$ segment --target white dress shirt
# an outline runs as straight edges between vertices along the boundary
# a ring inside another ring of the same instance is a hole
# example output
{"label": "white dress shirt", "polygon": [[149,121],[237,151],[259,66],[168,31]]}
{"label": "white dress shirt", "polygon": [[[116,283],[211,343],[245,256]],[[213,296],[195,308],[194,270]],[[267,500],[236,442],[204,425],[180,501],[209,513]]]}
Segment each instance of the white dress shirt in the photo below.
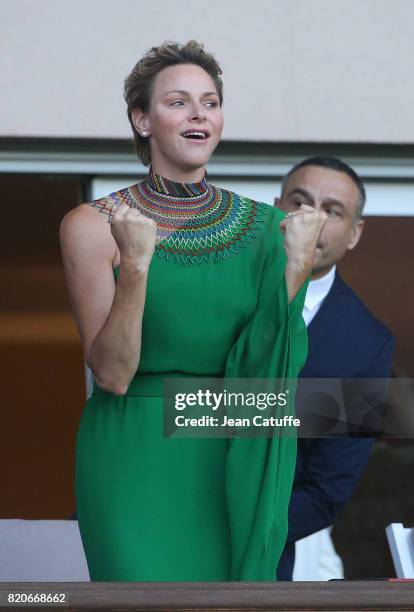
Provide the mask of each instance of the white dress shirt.
{"label": "white dress shirt", "polygon": [[[333,527],[327,527],[300,540],[295,543],[295,560],[292,581],[324,581],[332,579],[340,579],[344,578],[343,564],[336,552],[330,534]],[[319,279],[310,282],[307,290],[303,312],[303,316],[307,327],[320,309],[323,301],[332,287],[335,276],[336,267],[334,266],[326,275]]]}
{"label": "white dress shirt", "polygon": [[323,301],[329,292],[334,282],[336,269],[335,265],[326,275],[316,280],[311,280],[309,283],[305,299],[303,313],[303,317],[307,326],[308,326],[319,310]]}

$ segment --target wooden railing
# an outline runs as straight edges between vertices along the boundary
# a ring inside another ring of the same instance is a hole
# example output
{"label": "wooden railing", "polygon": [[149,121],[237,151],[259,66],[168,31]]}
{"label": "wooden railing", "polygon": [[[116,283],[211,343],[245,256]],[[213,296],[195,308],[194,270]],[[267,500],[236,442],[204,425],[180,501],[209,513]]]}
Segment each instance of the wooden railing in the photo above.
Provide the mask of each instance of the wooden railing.
{"label": "wooden railing", "polygon": [[28,606],[44,610],[57,608],[75,610],[145,610],[168,611],[174,610],[187,611],[229,611],[328,610],[332,611],[393,610],[414,610],[414,581],[390,581],[281,582],[277,583],[72,583],[0,583],[0,609],[22,609]]}

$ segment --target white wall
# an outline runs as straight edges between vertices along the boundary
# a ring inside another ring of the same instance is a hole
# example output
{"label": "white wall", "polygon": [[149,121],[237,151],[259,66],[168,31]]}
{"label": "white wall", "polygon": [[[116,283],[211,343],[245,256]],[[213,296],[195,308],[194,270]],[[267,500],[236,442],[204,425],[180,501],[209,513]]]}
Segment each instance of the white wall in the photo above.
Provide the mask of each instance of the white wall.
{"label": "white wall", "polygon": [[208,49],[215,52],[224,70],[226,124],[224,138],[229,140],[414,143],[414,35],[414,2],[410,0],[229,0],[115,0],[0,0],[1,103],[0,136],[125,138],[130,135],[122,95],[122,82],[135,62],[146,49],[167,39],[184,41],[192,37],[205,42]]}

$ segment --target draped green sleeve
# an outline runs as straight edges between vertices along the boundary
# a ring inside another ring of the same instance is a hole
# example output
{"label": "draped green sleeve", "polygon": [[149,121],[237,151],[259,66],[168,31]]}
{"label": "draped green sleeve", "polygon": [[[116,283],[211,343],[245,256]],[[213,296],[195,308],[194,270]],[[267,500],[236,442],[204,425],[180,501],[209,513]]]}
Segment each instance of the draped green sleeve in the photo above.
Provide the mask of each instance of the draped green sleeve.
{"label": "draped green sleeve", "polygon": [[[296,459],[296,438],[292,433],[285,435],[276,432],[275,437],[231,438],[226,466],[226,490],[231,539],[231,553],[232,559],[231,580],[260,581],[275,580],[276,568],[286,540],[288,525],[288,510]],[[278,210],[269,208],[269,214],[264,230],[266,237],[265,259],[256,310],[234,345],[227,359],[225,377],[234,378],[295,379],[303,366],[307,353],[307,334],[302,312],[306,291],[305,284],[289,305],[285,277],[286,259],[279,224],[284,215]],[[283,409],[283,414],[294,414],[294,390],[291,385],[288,405]]]}

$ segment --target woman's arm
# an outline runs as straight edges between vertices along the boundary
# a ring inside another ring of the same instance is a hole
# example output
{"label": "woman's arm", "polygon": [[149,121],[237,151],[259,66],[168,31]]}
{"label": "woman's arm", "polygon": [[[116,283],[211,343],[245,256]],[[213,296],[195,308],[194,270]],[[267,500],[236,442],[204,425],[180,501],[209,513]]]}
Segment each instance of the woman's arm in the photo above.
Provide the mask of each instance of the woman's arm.
{"label": "woman's arm", "polygon": [[[72,307],[84,349],[86,360],[99,386],[106,391],[119,395],[125,394],[139,364],[141,343],[141,328],[145,302],[148,271],[155,244],[156,225],[153,221],[124,205],[120,206],[113,216],[111,226],[107,222],[107,217],[87,205],[82,205],[66,215],[61,224],[60,236],[65,274]],[[119,252],[120,261],[119,276],[115,285],[113,270]]]}

